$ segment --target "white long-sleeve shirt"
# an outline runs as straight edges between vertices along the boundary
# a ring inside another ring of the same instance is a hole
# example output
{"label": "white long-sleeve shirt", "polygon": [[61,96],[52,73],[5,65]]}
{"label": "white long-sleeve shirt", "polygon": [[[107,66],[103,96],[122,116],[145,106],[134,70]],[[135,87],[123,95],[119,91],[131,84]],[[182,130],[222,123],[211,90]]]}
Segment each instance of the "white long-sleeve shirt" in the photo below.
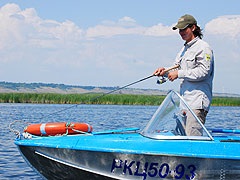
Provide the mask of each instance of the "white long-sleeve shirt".
{"label": "white long-sleeve shirt", "polygon": [[180,93],[192,109],[203,109],[209,111],[210,106],[212,98],[212,84],[214,73],[214,57],[213,52],[209,45],[204,41],[198,37],[196,38],[184,45],[184,46],[178,54],[175,63],[180,65],[178,72],[178,77],[181,81],[180,88]]}

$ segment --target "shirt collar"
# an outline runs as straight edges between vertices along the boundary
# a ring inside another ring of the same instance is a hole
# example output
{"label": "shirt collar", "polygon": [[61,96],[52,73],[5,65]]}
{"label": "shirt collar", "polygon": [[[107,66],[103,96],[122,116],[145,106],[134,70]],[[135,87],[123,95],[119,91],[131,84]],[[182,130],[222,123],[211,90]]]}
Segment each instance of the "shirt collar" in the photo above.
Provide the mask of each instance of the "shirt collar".
{"label": "shirt collar", "polygon": [[192,40],[189,42],[184,44],[184,46],[190,47],[191,46],[200,39],[199,38],[198,36],[196,37]]}

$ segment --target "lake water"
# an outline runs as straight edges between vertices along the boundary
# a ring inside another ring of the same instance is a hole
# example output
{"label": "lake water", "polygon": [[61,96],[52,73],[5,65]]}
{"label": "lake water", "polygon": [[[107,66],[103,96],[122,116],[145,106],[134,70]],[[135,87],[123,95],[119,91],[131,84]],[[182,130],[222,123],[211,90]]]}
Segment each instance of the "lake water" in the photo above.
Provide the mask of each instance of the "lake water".
{"label": "lake water", "polygon": [[[131,106],[109,105],[60,105],[26,104],[0,104],[0,120],[1,124],[0,139],[0,179],[37,179],[41,180],[41,177],[28,166],[18,151],[14,143],[15,135],[10,131],[8,127],[10,123],[16,120],[21,120],[21,123],[18,128],[22,131],[24,126],[28,122],[34,123],[47,122],[63,121],[67,122],[71,121],[84,122],[91,124],[95,131],[99,131],[113,129],[118,129],[128,127],[136,127],[143,128],[149,120],[158,107],[156,106]],[[233,128],[240,129],[239,120],[240,122],[240,107],[211,107],[210,111],[207,118],[206,125],[207,128]]]}

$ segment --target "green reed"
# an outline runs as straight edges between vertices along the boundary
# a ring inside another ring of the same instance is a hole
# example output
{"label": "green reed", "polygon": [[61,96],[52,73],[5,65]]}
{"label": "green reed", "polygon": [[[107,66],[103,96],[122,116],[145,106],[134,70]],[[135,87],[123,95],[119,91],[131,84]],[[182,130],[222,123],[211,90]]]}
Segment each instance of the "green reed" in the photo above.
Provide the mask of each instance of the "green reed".
{"label": "green reed", "polygon": [[[53,104],[82,104],[80,103],[89,104],[102,104],[125,105],[160,105],[163,100],[166,96],[156,95],[144,95],[122,94],[109,94],[107,95],[91,93],[92,94],[65,94],[45,93],[0,93],[0,103],[30,103]],[[240,97],[232,98],[234,97],[213,97],[212,106],[240,106]]]}

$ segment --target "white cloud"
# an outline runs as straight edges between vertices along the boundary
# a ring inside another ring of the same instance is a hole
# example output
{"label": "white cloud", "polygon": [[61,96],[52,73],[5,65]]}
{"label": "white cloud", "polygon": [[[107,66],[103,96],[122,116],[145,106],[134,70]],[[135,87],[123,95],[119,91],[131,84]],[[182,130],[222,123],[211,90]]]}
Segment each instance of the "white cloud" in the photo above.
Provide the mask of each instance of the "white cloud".
{"label": "white cloud", "polygon": [[240,34],[240,15],[230,15],[226,16],[221,16],[217,18],[212,20],[206,24],[205,29],[205,30],[208,34],[221,35],[225,35],[233,37],[239,36]]}
{"label": "white cloud", "polygon": [[90,38],[103,37],[111,37],[117,35],[132,35],[151,36],[167,36],[175,34],[176,33],[172,31],[171,27],[162,25],[162,24],[155,25],[151,27],[144,27],[137,24],[135,20],[129,17],[124,17],[115,22],[109,21],[105,21],[100,25],[95,26],[90,28],[86,30],[86,37]]}
{"label": "white cloud", "polygon": [[147,28],[145,32],[144,31],[144,35],[153,36],[167,36],[171,35],[176,34],[176,32],[171,30],[173,29],[172,28],[168,26],[165,26],[161,24],[160,24]]}
{"label": "white cloud", "polygon": [[83,34],[82,30],[77,27],[74,23],[70,21],[66,21],[61,23],[53,20],[44,20],[39,17],[36,12],[33,8],[29,8],[25,10],[21,10],[16,4],[7,4],[0,9],[0,34],[1,32],[0,41],[0,49],[24,46],[33,46],[45,48],[53,48],[57,46],[65,44],[67,42],[76,42],[81,40]]}
{"label": "white cloud", "polygon": [[124,17],[120,19],[119,18],[118,24],[121,26],[127,26],[125,27],[130,26],[136,26],[136,22],[133,18],[126,16]]}
{"label": "white cloud", "polygon": [[86,37],[89,38],[106,37],[110,37],[114,36],[119,35],[142,34],[144,33],[145,29],[144,27],[141,27],[137,25],[135,20],[131,18],[126,16],[127,17],[124,17],[115,22],[111,21],[103,21],[102,24],[98,25],[94,26],[96,27],[91,27],[86,30]]}
{"label": "white cloud", "polygon": [[[44,20],[39,17],[34,9],[32,8],[21,10],[17,4],[7,4],[0,9],[0,15],[1,19],[0,24],[0,31],[2,35],[0,38],[0,48],[8,46],[12,47],[18,45],[28,43],[35,46],[45,48],[55,48],[60,45],[64,46],[64,44],[69,46],[76,45],[79,41],[100,37],[112,37],[118,35],[135,35],[159,37],[164,36],[170,36],[177,33],[170,28],[173,26],[165,26],[161,23],[148,27],[139,26],[133,18],[126,16],[115,22],[111,21],[105,21],[100,24],[85,30],[81,29],[71,21],[59,22],[52,20]],[[227,34],[230,36],[237,36],[240,32],[239,28],[240,24],[240,16],[236,15],[237,16],[222,16],[213,20],[206,24],[205,29],[206,33],[211,34]]]}
{"label": "white cloud", "polygon": [[17,4],[6,4],[6,5],[2,7],[0,11],[2,11],[0,13],[2,17],[3,14],[3,16],[7,15],[5,16],[12,16],[10,15],[15,14],[21,12],[21,10]]}
{"label": "white cloud", "polygon": [[128,28],[117,26],[109,26],[97,25],[97,26],[89,28],[86,33],[86,37],[90,38],[105,37],[111,37],[117,35],[126,35],[135,34],[139,34],[139,35],[144,33],[145,28],[140,27],[136,27]]}

